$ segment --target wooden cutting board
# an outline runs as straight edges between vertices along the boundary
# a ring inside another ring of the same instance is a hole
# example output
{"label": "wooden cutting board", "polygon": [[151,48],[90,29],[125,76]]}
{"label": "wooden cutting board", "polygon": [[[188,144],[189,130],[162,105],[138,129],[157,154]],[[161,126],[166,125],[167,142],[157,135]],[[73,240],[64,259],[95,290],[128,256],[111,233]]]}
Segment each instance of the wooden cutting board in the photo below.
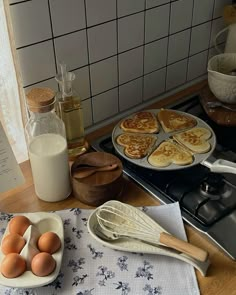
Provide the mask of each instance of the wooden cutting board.
{"label": "wooden cutting board", "polygon": [[217,99],[210,90],[208,85],[207,84],[200,92],[200,101],[205,111],[210,118],[211,119],[215,122],[220,125],[229,126],[236,126],[236,111],[231,111],[224,108],[223,107],[211,108],[207,106],[207,102],[218,101]]}

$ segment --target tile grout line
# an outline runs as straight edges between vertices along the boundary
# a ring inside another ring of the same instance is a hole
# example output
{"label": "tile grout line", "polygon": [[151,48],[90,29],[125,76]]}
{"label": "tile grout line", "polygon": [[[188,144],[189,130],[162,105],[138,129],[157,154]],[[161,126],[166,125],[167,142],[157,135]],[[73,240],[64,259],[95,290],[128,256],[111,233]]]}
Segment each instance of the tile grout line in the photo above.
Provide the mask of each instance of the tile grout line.
{"label": "tile grout line", "polygon": [[172,7],[172,3],[169,3],[170,7],[169,5],[169,23],[168,28],[167,43],[167,49],[166,62],[165,69],[166,67],[165,78],[165,82],[164,91],[166,91],[167,87],[167,80],[168,68],[168,64],[169,48],[170,33],[171,23],[171,17]]}
{"label": "tile grout line", "polygon": [[192,38],[192,27],[194,14],[195,2],[196,1],[193,1],[192,12],[191,24],[190,31],[189,47],[188,49],[187,64],[186,75],[185,80],[187,83],[188,79],[188,75],[189,65],[190,57],[190,53]]}
{"label": "tile grout line", "polygon": [[[49,14],[50,24],[52,36],[52,41],[53,49],[54,59],[56,74],[58,71],[57,65],[56,52],[54,39],[53,26],[52,20],[51,9],[49,1],[50,3],[50,1],[49,0],[47,1],[48,3],[48,8]],[[58,89],[59,91],[59,85],[57,85]]]}
{"label": "tile grout line", "polygon": [[142,84],[142,102],[146,101],[145,100],[144,96],[145,94],[145,78],[144,80],[145,74],[145,61],[146,45],[145,41],[146,39],[146,15],[147,17],[146,13],[147,9],[146,11],[147,0],[145,0],[144,3],[144,30],[143,47],[143,67]]}
{"label": "tile grout line", "polygon": [[116,43],[117,53],[117,82],[118,86],[117,84],[118,92],[118,112],[120,112],[120,77],[119,60],[119,27],[118,10],[118,0],[116,0],[116,41],[117,45]]}
{"label": "tile grout line", "polygon": [[92,89],[92,85],[91,80],[92,82],[91,75],[91,66],[90,61],[89,44],[88,37],[87,16],[87,11],[86,0],[84,0],[84,4],[85,18],[85,23],[86,29],[85,27],[86,33],[86,37],[87,45],[86,43],[87,48],[88,60],[88,67],[89,83],[90,99],[90,103],[92,120],[91,124],[93,125],[95,123],[94,120],[93,102]]}

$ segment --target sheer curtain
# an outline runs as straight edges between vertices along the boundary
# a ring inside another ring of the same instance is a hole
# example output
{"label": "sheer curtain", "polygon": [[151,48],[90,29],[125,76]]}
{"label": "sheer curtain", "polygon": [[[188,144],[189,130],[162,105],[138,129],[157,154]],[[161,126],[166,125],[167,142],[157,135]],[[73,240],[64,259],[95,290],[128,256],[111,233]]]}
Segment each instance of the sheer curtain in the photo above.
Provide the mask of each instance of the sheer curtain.
{"label": "sheer curtain", "polygon": [[23,96],[23,91],[20,85],[20,81],[17,69],[18,69],[16,55],[14,48],[14,41],[11,32],[12,31],[10,22],[7,21],[9,13],[7,1],[0,0],[0,120],[7,135],[17,160],[19,163],[25,161],[28,157],[26,144],[25,140],[23,122],[25,122],[26,114]]}

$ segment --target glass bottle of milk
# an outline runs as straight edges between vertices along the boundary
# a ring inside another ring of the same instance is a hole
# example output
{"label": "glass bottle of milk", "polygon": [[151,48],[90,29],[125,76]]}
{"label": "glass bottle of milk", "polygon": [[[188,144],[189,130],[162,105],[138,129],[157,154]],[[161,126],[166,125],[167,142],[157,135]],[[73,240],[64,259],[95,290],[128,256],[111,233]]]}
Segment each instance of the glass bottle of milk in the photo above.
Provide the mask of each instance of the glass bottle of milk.
{"label": "glass bottle of milk", "polygon": [[25,128],[27,140],[29,156],[31,165],[34,184],[36,193],[39,198],[45,201],[52,202],[60,201],[66,198],[70,195],[71,191],[70,175],[65,128],[63,121],[56,115],[54,107],[55,103],[55,92],[49,88],[32,88],[26,96],[27,103],[30,116]]}

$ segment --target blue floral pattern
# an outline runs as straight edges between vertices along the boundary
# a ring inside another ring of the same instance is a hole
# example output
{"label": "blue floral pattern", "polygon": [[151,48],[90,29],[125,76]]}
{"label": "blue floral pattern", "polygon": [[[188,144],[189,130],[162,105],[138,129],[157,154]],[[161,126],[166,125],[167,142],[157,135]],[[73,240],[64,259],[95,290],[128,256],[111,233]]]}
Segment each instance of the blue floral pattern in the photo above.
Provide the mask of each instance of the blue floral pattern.
{"label": "blue floral pattern", "polygon": [[142,277],[147,278],[147,280],[153,279],[153,274],[149,271],[154,268],[153,267],[150,263],[144,260],[143,262],[143,266],[137,268],[139,269],[136,272],[135,278],[136,277]]}
{"label": "blue floral pattern", "polygon": [[[199,295],[199,291],[195,274],[192,267],[186,263],[168,257],[153,255],[115,251],[102,245],[91,237],[87,229],[87,224],[88,218],[92,211],[76,208],[55,212],[62,217],[64,228],[64,252],[61,270],[56,279],[49,285],[33,289],[18,289],[16,294],[16,288],[12,288],[0,286],[0,295],[11,295],[15,294],[30,295],[42,295],[48,294],[52,295],[61,294],[65,295],[69,294],[76,295],[142,295]],[[0,213],[0,239],[5,231],[8,221],[12,218],[13,214],[8,214]],[[148,213],[151,210],[155,210],[155,207],[144,207],[141,209]],[[175,219],[176,225],[183,229],[182,219],[179,226]],[[174,284],[172,279],[174,277]]]}

